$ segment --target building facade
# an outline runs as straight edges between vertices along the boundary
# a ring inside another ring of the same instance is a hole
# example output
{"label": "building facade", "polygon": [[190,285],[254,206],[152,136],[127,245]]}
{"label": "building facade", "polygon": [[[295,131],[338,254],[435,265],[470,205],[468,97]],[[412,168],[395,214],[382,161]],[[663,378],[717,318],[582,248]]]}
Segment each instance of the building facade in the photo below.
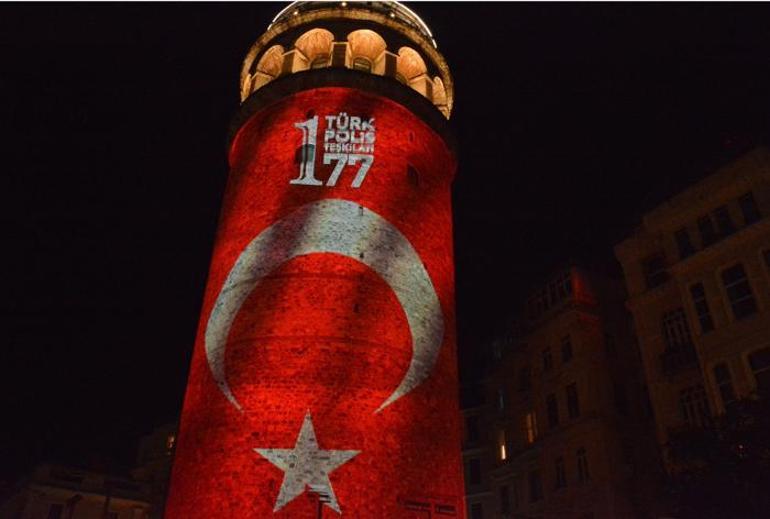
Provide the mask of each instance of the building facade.
{"label": "building facade", "polygon": [[166,519],[287,517],[297,519],[339,514],[362,518],[463,517],[463,494],[455,337],[451,186],[457,164],[448,123],[453,101],[452,78],[428,26],[412,11],[397,2],[334,2],[294,2],[281,11],[247,54],[241,73],[241,107],[232,124],[229,154],[230,169],[186,391],[165,514]]}
{"label": "building facade", "polygon": [[768,396],[770,387],[770,151],[758,148],[731,163],[647,213],[638,229],[614,249],[623,267],[628,293],[627,305],[633,317],[656,423],[656,435],[669,471],[676,471],[665,450],[672,434],[686,429],[705,427],[713,415],[722,413],[736,400],[754,395]]}
{"label": "building facade", "polygon": [[148,487],[142,483],[125,478],[107,476],[100,473],[53,465],[41,465],[33,470],[32,474],[19,483],[13,492],[0,506],[0,516],[4,519],[150,519],[151,506]]}
{"label": "building facade", "polygon": [[[642,516],[650,490],[647,486],[654,471],[654,446],[650,443],[638,354],[623,304],[624,294],[621,284],[575,267],[558,274],[533,294],[519,323],[509,335],[493,345],[493,364],[485,381],[487,405],[466,409],[465,458],[468,515],[471,519],[510,518],[613,518]],[[488,437],[472,431],[482,423]],[[474,445],[473,437],[482,445]]]}

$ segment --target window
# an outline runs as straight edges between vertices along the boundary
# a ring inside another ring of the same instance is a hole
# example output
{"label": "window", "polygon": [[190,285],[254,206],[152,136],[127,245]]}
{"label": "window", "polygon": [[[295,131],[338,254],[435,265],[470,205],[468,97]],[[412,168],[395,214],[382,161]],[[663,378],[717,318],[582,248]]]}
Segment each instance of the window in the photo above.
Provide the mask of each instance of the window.
{"label": "window", "polygon": [[581,482],[585,482],[590,480],[590,475],[586,449],[581,447],[577,451],[577,457],[578,479]]}
{"label": "window", "polygon": [[466,423],[467,443],[476,443],[479,439],[478,416],[468,416],[466,419]]}
{"label": "window", "polygon": [[508,514],[511,510],[509,492],[508,486],[504,485],[499,488],[500,508],[501,514]]}
{"label": "window", "polygon": [[688,230],[686,228],[682,228],[675,232],[675,239],[678,249],[680,259],[684,259],[692,255],[695,251],[694,247],[692,244]]}
{"label": "window", "polygon": [[497,393],[497,401],[498,411],[504,411],[506,407],[506,397],[504,388],[498,388]]}
{"label": "window", "polygon": [[469,461],[469,478],[470,484],[476,485],[481,483],[481,466],[479,458],[474,458]]}
{"label": "window", "polygon": [[64,508],[62,504],[52,504],[49,509],[47,519],[61,519],[63,515],[63,510]]}
{"label": "window", "polygon": [[537,421],[535,411],[527,412],[524,418],[524,423],[527,441],[530,444],[534,442],[537,438],[538,434]]}
{"label": "window", "polygon": [[566,391],[568,412],[569,417],[572,419],[579,417],[580,413],[579,402],[577,389],[576,382],[566,387]]}
{"label": "window", "polygon": [[562,362],[565,363],[569,362],[573,358],[573,353],[571,341],[571,337],[568,335],[561,339],[561,348]]}
{"label": "window", "polygon": [[614,401],[615,407],[618,413],[623,416],[627,415],[628,409],[628,403],[625,388],[623,382],[614,382]]}
{"label": "window", "polygon": [[691,337],[685,314],[683,308],[677,308],[675,310],[665,313],[662,318],[663,335],[667,350],[679,350],[691,345]]}
{"label": "window", "polygon": [[540,476],[539,471],[535,470],[529,471],[529,487],[530,493],[529,497],[530,502],[537,502],[543,498],[543,493],[542,484]]}
{"label": "window", "polygon": [[665,263],[665,257],[661,254],[657,254],[647,258],[643,263],[643,267],[647,288],[651,289],[661,285],[668,280],[668,275]]}
{"label": "window", "polygon": [[531,383],[530,368],[528,367],[524,367],[520,369],[519,387],[519,391],[528,391],[531,387]]}
{"label": "window", "polygon": [[471,506],[471,519],[484,519],[483,508],[483,507],[482,503],[473,503]]}
{"label": "window", "polygon": [[508,456],[505,430],[501,430],[498,435],[499,441],[498,440],[499,450],[499,456],[501,461],[506,461]]}
{"label": "window", "polygon": [[709,415],[704,388],[701,384],[680,390],[680,407],[683,421],[689,426],[701,428],[707,426]]}
{"label": "window", "polygon": [[559,422],[558,406],[558,402],[555,394],[549,394],[547,397],[547,412],[548,418],[549,428],[554,428],[558,426]]}
{"label": "window", "polygon": [[312,60],[310,68],[313,69],[317,69],[322,68],[327,66],[329,62],[329,55],[321,55],[316,57]]}
{"label": "window", "polygon": [[748,356],[749,364],[752,370],[757,386],[756,390],[759,395],[766,398],[770,397],[770,348],[764,348],[752,353]]}
{"label": "window", "polygon": [[728,210],[726,206],[721,206],[714,210],[713,214],[716,221],[719,235],[719,237],[725,237],[734,233],[735,227],[733,223]]}
{"label": "window", "polygon": [[371,72],[372,65],[369,59],[362,57],[355,57],[352,64],[352,69],[364,72]]}
{"label": "window", "polygon": [[748,192],[739,198],[738,202],[746,225],[749,225],[761,219],[761,214],[758,208],[752,192]]}
{"label": "window", "polygon": [[695,310],[699,321],[702,333],[707,333],[713,330],[714,326],[707,300],[704,287],[702,283],[698,283],[690,286],[690,292]]}
{"label": "window", "polygon": [[556,458],[555,465],[555,488],[558,489],[565,488],[567,485],[564,457],[560,456]]}
{"label": "window", "polygon": [[722,272],[722,281],[732,308],[733,313],[736,319],[741,319],[746,317],[755,313],[757,309],[755,300],[745,272],[741,263],[727,269]]}
{"label": "window", "polygon": [[703,247],[707,247],[717,241],[717,234],[714,227],[713,223],[709,215],[705,215],[700,218],[697,221],[698,228],[700,233]]}
{"label": "window", "polygon": [[726,407],[736,401],[730,372],[727,365],[725,362],[718,364],[713,369],[715,381],[721,397],[723,405]]}
{"label": "window", "polygon": [[543,363],[543,371],[550,371],[553,367],[553,360],[550,348],[546,348],[542,353]]}

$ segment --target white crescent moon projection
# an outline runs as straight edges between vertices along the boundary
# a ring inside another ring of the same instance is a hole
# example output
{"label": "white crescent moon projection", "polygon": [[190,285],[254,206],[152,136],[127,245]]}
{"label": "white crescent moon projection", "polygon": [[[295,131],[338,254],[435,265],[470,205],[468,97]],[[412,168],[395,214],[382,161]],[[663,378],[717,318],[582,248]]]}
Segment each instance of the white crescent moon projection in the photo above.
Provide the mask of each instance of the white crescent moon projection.
{"label": "white crescent moon projection", "polygon": [[431,373],[443,341],[444,321],[438,297],[427,271],[412,245],[402,233],[380,215],[354,202],[340,199],[325,199],[304,205],[264,230],[252,240],[240,255],[227,277],[212,309],[205,332],[205,349],[209,365],[216,383],[230,402],[242,412],[241,406],[233,394],[226,379],[225,360],[226,343],[233,322],[242,305],[259,282],[277,267],[294,258],[317,253],[338,254],[360,262],[372,269],[391,287],[404,311],[410,329],[413,353],[407,372],[399,385],[375,412],[379,412],[421,384]]}

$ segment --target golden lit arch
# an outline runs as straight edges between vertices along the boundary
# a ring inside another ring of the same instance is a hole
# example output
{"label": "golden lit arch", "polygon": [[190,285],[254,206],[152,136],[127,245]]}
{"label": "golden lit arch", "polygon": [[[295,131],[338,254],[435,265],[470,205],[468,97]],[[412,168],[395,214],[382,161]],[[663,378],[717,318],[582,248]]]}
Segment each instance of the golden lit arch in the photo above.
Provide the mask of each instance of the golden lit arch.
{"label": "golden lit arch", "polygon": [[271,76],[274,78],[280,74],[283,62],[284,48],[280,45],[274,45],[267,50],[262,56],[257,65],[256,70],[257,72]]}
{"label": "golden lit arch", "polygon": [[417,51],[409,47],[401,47],[398,52],[399,56],[397,66],[397,72],[408,81],[427,72],[427,68],[423,59]]}
{"label": "golden lit arch", "polygon": [[355,65],[356,60],[365,59],[372,65],[381,57],[387,46],[385,40],[377,33],[371,30],[365,29],[361,29],[350,33],[347,38],[349,50],[351,58],[351,63]]}
{"label": "golden lit arch", "polygon": [[296,41],[294,45],[296,49],[300,51],[309,63],[320,62],[325,58],[327,65],[331,55],[334,38],[333,34],[329,31],[321,28],[315,28],[301,35]]}

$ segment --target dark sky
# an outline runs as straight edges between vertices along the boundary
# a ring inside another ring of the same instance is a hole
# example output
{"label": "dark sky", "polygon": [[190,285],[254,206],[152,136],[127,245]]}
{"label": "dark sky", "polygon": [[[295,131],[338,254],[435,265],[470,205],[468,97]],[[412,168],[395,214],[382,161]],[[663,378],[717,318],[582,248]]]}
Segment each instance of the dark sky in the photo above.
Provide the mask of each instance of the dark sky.
{"label": "dark sky", "polygon": [[[227,126],[238,105],[238,74],[242,58],[281,4],[208,4],[0,5],[0,104],[3,247],[2,344],[0,348],[0,479],[12,480],[34,463],[45,460],[79,464],[103,463],[117,470],[131,462],[137,437],[174,418],[181,402],[227,167],[225,157]],[[452,121],[460,142],[460,172],[455,195],[458,301],[463,368],[472,375],[473,354],[515,309],[530,284],[573,259],[612,270],[612,246],[633,228],[641,213],[749,144],[765,140],[770,112],[770,7],[766,4],[721,5],[547,4],[431,4],[413,5],[431,27],[456,79],[456,107]]]}

